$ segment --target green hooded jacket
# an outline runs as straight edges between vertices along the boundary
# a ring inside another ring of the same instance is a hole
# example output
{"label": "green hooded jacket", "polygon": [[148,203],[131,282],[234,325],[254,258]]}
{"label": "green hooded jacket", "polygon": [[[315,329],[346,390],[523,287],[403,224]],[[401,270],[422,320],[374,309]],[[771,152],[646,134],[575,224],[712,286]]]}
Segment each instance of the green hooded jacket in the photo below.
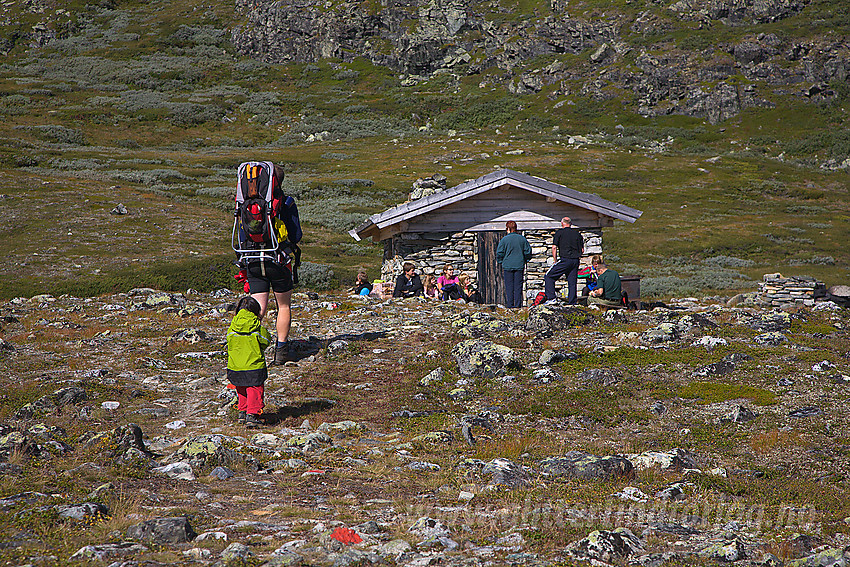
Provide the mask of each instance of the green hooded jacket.
{"label": "green hooded jacket", "polygon": [[263,384],[267,377],[267,368],[264,353],[265,348],[271,344],[271,335],[261,324],[258,317],[247,309],[242,309],[234,316],[227,333],[227,347],[228,352],[227,373],[229,381],[236,386],[258,386]]}

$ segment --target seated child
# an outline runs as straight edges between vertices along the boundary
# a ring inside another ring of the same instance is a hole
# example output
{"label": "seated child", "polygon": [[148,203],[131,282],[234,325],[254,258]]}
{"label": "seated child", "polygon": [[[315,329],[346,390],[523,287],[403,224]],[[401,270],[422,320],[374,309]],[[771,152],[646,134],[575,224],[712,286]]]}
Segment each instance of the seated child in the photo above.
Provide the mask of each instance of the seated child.
{"label": "seated child", "polygon": [[439,297],[444,301],[451,299],[453,300],[461,298],[461,292],[458,277],[454,273],[454,267],[450,264],[446,264],[443,269],[441,276],[437,278],[437,287],[439,291]]}
{"label": "seated child", "polygon": [[354,284],[351,289],[351,293],[358,295],[367,295],[373,291],[373,285],[368,281],[367,272],[364,270],[360,270],[357,275]]}
{"label": "seated child", "polygon": [[437,299],[438,292],[436,284],[436,280],[432,274],[428,274],[423,277],[424,297],[431,299]]}
{"label": "seated child", "polygon": [[471,287],[470,277],[465,273],[461,273],[458,277],[458,284],[460,289],[461,295],[461,299],[468,300],[469,298]]}
{"label": "seated child", "polygon": [[236,388],[237,396],[238,422],[252,428],[262,425],[261,416],[264,405],[264,383],[268,376],[267,367],[264,352],[271,342],[271,334],[259,323],[260,305],[254,298],[247,296],[239,300],[236,308],[237,312],[230,325],[227,334],[227,378]]}

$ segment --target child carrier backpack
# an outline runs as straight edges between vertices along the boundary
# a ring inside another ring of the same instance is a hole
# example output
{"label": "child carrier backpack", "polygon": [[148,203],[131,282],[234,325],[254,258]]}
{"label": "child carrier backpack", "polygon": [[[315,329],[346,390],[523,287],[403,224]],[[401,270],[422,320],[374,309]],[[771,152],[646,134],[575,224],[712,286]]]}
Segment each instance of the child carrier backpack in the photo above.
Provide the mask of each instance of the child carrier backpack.
{"label": "child carrier backpack", "polygon": [[288,266],[292,272],[293,282],[297,284],[297,269],[300,264],[300,249],[297,245],[303,237],[297,207],[293,198],[282,193],[281,184],[284,177],[283,168],[270,162],[250,162],[241,163],[238,170],[232,238],[232,247],[238,256],[237,264],[244,269],[251,262],[269,261]]}

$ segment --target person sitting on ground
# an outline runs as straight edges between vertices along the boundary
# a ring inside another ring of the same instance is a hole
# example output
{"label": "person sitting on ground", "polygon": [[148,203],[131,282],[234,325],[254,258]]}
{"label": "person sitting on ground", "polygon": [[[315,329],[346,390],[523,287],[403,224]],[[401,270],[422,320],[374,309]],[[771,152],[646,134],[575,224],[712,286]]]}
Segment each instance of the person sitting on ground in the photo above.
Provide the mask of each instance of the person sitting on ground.
{"label": "person sitting on ground", "polygon": [[438,296],[438,292],[436,284],[436,280],[432,274],[428,274],[423,277],[422,282],[423,280],[424,297],[430,299],[436,299]]}
{"label": "person sitting on ground", "polygon": [[588,305],[598,305],[610,307],[623,307],[621,278],[617,272],[612,269],[608,268],[600,255],[594,255],[591,261],[591,265],[597,276],[597,287],[591,291],[588,297]]}
{"label": "person sitting on ground", "polygon": [[364,270],[360,270],[357,275],[354,284],[351,289],[351,293],[358,295],[367,295],[373,291],[373,285],[368,280],[367,272]]}
{"label": "person sitting on ground", "polygon": [[444,267],[441,276],[437,278],[437,287],[439,291],[439,296],[443,301],[461,299],[461,291],[458,277],[454,273],[454,269],[452,265],[447,263]]}
{"label": "person sitting on ground", "polygon": [[471,288],[471,281],[469,275],[465,273],[458,274],[458,283],[460,290],[461,294],[461,298],[468,301],[469,299]]}
{"label": "person sitting on ground", "polygon": [[393,293],[393,297],[399,297],[404,298],[418,296],[422,295],[423,287],[420,278],[415,272],[415,265],[411,262],[405,262],[403,265],[403,273],[398,276],[395,282]]}
{"label": "person sitting on ground", "polygon": [[237,302],[236,313],[227,331],[227,378],[236,389],[237,397],[238,422],[243,423],[250,428],[262,426],[261,416],[264,406],[264,384],[268,376],[268,372],[264,352],[271,343],[272,338],[268,330],[261,325],[260,319],[261,307],[258,301],[247,295]]}
{"label": "person sitting on ground", "polygon": [[481,304],[483,301],[480,293],[472,283],[470,276],[462,272],[458,277],[460,287],[461,287],[462,298],[469,303],[474,303]]}

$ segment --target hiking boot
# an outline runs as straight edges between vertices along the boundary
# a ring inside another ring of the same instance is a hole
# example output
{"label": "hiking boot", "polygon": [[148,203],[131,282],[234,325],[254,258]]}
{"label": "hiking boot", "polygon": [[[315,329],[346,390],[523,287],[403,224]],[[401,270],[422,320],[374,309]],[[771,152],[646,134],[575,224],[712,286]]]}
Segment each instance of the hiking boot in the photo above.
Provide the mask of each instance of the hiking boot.
{"label": "hiking boot", "polygon": [[239,411],[237,415],[237,423],[241,424],[245,424],[246,420],[246,416],[247,412],[245,411]]}
{"label": "hiking boot", "polygon": [[282,365],[288,362],[296,360],[295,359],[290,349],[288,341],[283,347],[275,348],[275,352],[273,364],[278,365]]}
{"label": "hiking boot", "polygon": [[246,427],[250,428],[254,428],[259,427],[263,425],[263,423],[259,415],[255,414],[247,414],[245,419],[245,423]]}

